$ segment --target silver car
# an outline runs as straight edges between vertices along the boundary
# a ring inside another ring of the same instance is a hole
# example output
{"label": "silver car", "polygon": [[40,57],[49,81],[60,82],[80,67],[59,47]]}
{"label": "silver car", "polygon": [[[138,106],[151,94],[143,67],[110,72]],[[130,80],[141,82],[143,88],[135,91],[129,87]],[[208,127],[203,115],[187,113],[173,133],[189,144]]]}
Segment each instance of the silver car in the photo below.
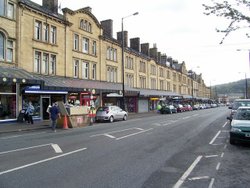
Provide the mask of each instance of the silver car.
{"label": "silver car", "polygon": [[96,119],[97,123],[99,121],[108,121],[112,123],[115,120],[122,120],[126,121],[128,116],[128,113],[120,108],[121,107],[115,106],[102,106],[104,107],[99,107],[96,112]]}

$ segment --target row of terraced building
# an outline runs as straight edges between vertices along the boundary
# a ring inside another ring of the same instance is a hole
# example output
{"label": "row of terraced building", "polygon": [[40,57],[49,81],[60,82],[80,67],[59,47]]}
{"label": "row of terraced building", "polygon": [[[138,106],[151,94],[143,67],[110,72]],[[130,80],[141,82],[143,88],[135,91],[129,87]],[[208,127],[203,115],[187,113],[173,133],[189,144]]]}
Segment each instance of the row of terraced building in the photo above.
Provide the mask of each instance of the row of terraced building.
{"label": "row of terraced building", "polygon": [[[0,0],[0,122],[16,120],[20,111],[26,107],[27,103],[31,101],[36,109],[35,117],[41,119],[47,119],[46,109],[48,105],[55,101],[61,101],[74,103],[79,102],[84,105],[90,105],[91,100],[94,100],[96,106],[107,104],[114,104],[120,106],[123,100],[123,82],[125,87],[124,89],[125,105],[129,112],[139,113],[154,110],[159,100],[171,100],[191,102],[206,100],[210,98],[210,88],[206,86],[201,74],[197,74],[193,71],[188,71],[185,62],[180,63],[164,53],[159,52],[155,43],[151,49],[149,43],[140,44],[140,37],[128,39],[128,32],[123,30],[124,42],[124,49],[122,45],[122,32],[118,32],[116,38],[113,37],[113,20],[100,21],[93,15],[90,7],[73,10],[66,8],[62,8],[62,14],[58,12],[58,0],[43,0],[42,6],[29,0]],[[122,66],[122,48],[124,51],[124,70]]]}

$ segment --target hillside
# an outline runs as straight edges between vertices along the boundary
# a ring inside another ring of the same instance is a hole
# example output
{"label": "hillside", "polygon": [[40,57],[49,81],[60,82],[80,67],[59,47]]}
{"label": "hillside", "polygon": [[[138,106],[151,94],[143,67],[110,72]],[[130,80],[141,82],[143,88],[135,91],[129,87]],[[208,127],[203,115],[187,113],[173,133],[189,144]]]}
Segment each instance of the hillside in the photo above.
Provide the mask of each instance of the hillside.
{"label": "hillside", "polygon": [[[244,79],[234,82],[212,86],[212,90],[216,90],[217,94],[224,94],[229,95],[233,93],[245,93],[246,84],[246,80]],[[248,87],[248,93],[250,93],[249,90],[250,79],[247,79]]]}

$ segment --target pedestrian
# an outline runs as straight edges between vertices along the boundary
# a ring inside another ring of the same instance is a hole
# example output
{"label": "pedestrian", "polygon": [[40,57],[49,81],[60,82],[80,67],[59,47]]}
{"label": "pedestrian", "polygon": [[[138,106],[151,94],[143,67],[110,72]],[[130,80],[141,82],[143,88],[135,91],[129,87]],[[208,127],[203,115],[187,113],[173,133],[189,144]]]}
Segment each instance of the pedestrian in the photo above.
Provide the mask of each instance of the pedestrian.
{"label": "pedestrian", "polygon": [[27,121],[29,123],[33,124],[33,116],[32,118],[34,111],[34,106],[33,106],[31,101],[30,100],[28,107],[26,111]]}
{"label": "pedestrian", "polygon": [[55,102],[49,110],[51,121],[51,126],[53,131],[56,132],[56,129],[57,119],[62,117],[60,115],[60,110],[59,110],[57,102]]}

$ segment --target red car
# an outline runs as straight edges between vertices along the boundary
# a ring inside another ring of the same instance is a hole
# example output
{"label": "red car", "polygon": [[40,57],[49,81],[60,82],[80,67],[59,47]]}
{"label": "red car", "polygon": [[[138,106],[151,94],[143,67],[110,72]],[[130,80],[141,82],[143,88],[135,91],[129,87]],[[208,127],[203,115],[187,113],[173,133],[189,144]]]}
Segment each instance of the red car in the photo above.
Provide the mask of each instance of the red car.
{"label": "red car", "polygon": [[183,106],[185,111],[192,111],[193,109],[191,105],[187,104]]}

